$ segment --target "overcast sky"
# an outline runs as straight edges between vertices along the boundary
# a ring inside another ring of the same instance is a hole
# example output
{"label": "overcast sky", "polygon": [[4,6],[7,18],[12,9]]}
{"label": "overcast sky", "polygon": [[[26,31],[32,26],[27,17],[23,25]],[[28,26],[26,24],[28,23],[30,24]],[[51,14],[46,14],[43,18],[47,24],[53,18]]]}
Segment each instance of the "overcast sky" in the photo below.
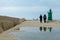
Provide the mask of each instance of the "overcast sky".
{"label": "overcast sky", "polygon": [[53,19],[60,19],[60,0],[0,0],[0,15],[9,16],[23,18],[30,19],[35,18],[39,18],[39,15],[42,14],[42,15],[46,14],[47,15],[48,10],[51,9],[52,9],[53,13]]}

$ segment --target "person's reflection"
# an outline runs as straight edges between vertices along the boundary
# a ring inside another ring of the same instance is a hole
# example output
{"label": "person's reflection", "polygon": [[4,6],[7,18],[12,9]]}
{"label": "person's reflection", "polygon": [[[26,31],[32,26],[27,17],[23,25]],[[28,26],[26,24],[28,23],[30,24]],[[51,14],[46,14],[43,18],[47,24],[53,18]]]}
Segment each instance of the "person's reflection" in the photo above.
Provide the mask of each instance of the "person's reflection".
{"label": "person's reflection", "polygon": [[46,31],[46,27],[44,27],[44,31]]}
{"label": "person's reflection", "polygon": [[52,31],[52,27],[48,27],[49,31],[51,32]]}
{"label": "person's reflection", "polygon": [[42,27],[40,27],[40,31],[42,31]]}

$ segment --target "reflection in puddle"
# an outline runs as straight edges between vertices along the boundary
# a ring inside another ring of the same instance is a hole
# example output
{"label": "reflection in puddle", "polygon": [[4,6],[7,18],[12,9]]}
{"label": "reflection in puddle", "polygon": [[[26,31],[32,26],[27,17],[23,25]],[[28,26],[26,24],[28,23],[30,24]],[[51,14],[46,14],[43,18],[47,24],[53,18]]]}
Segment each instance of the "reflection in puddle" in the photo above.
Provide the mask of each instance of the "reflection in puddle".
{"label": "reflection in puddle", "polygon": [[44,31],[46,31],[46,27],[44,27]]}
{"label": "reflection in puddle", "polygon": [[31,32],[47,32],[47,31],[51,32],[52,31],[52,27],[44,27],[40,26],[42,27],[22,27],[21,26],[20,31]]}
{"label": "reflection in puddle", "polygon": [[52,27],[40,27],[40,31],[42,31],[46,32],[48,29],[51,33],[52,30]]}
{"label": "reflection in puddle", "polygon": [[42,27],[40,27],[40,31],[42,31]]}
{"label": "reflection in puddle", "polygon": [[49,31],[51,32],[52,31],[52,27],[48,27]]}

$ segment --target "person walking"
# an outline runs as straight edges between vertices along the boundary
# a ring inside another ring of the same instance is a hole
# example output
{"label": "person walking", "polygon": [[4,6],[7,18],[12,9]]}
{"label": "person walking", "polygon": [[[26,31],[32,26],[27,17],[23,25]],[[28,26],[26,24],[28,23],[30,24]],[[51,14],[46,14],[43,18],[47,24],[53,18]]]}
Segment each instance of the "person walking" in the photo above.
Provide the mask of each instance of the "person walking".
{"label": "person walking", "polygon": [[44,19],[44,23],[46,23],[46,18],[47,20],[46,14],[44,14],[43,19]]}
{"label": "person walking", "polygon": [[40,22],[41,24],[42,22],[42,15],[39,16]]}

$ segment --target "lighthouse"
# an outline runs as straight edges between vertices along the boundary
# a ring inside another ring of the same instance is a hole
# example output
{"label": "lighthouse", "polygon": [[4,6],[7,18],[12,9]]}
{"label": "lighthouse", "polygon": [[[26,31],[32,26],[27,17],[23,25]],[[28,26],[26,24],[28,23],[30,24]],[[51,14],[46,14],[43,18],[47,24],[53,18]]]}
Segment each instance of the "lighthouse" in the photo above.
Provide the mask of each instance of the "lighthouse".
{"label": "lighthouse", "polygon": [[48,21],[52,21],[52,11],[51,8],[48,12]]}

